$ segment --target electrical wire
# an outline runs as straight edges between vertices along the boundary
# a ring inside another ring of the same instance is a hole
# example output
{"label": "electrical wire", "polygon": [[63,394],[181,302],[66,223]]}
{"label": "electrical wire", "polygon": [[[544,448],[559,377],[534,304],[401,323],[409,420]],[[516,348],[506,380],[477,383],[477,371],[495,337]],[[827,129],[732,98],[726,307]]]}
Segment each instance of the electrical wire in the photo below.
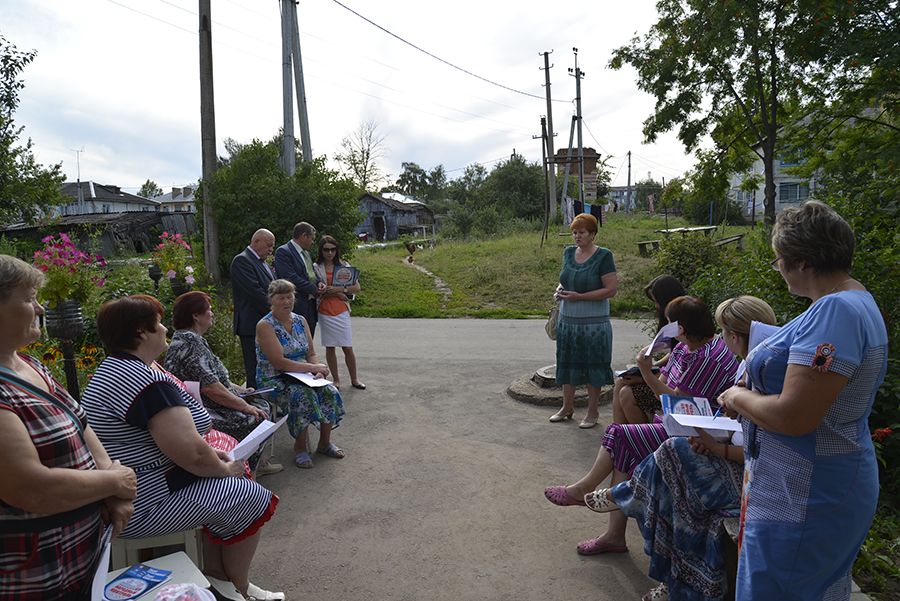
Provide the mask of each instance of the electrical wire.
{"label": "electrical wire", "polygon": [[[401,42],[438,61],[450,67],[489,84],[493,85],[514,93],[537,99],[545,100],[546,97],[525,92],[512,88],[485,78],[460,67],[421,48],[388,30],[343,4],[338,0],[332,0],[336,4]],[[554,99],[552,102],[565,103],[570,103],[571,101]]]}

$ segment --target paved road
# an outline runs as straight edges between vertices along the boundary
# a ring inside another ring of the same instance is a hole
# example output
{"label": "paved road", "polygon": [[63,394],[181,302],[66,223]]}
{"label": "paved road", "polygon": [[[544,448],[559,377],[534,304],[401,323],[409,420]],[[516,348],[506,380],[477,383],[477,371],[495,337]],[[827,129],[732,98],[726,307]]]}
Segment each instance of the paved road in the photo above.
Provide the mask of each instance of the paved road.
{"label": "paved road", "polygon": [[[251,574],[256,585],[285,592],[289,601],[301,599],[372,600],[451,600],[637,599],[655,584],[646,576],[648,564],[636,526],[629,525],[629,554],[580,557],[574,544],[601,533],[608,518],[581,507],[557,508],[542,497],[545,485],[571,483],[591,467],[612,412],[602,409],[600,424],[590,431],[576,427],[584,410],[577,411],[576,420],[557,424],[547,422],[552,410],[512,400],[505,391],[512,381],[554,362],[555,344],[544,335],[542,320],[406,320],[353,318],[352,328],[365,392],[351,389],[345,376],[344,399],[348,414],[332,439],[348,453],[343,461],[313,454],[315,468],[301,471],[292,464],[289,436],[279,432],[275,460],[285,465],[285,471],[260,480],[282,497],[277,512],[265,529]],[[614,369],[633,361],[635,348],[647,338],[635,322],[614,321]]]}

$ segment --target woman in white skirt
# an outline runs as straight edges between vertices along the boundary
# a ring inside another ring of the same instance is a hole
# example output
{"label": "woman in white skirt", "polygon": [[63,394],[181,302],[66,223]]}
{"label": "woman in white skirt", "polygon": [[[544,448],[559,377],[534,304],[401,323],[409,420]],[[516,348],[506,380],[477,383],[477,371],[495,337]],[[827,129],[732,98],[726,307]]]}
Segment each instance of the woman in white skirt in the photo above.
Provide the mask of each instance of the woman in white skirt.
{"label": "woman in white skirt", "polygon": [[357,378],[356,359],[352,346],[349,297],[346,295],[360,293],[360,286],[358,282],[350,286],[332,286],[332,280],[334,267],[349,264],[341,260],[339,248],[335,239],[328,235],[323,235],[319,242],[317,259],[314,269],[319,280],[326,283],[327,287],[320,294],[318,301],[318,319],[321,343],[326,348],[326,361],[336,388],[340,386],[336,348],[341,347],[343,351],[352,386],[358,389],[366,389],[365,385]]}

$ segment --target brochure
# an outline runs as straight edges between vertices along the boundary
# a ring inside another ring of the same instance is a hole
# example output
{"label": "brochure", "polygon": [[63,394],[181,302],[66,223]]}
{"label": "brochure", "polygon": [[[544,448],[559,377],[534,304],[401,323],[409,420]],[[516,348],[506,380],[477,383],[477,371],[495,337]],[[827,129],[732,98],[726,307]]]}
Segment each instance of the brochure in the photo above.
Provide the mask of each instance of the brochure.
{"label": "brochure", "polygon": [[332,286],[351,286],[357,283],[360,271],[356,268],[351,266],[334,267],[332,278]]}
{"label": "brochure", "polygon": [[249,434],[234,447],[229,453],[229,457],[233,460],[244,460],[251,456],[259,447],[267,442],[274,434],[280,426],[284,424],[288,416],[286,415],[276,423],[268,420],[264,420]]}
{"label": "brochure", "polygon": [[[613,371],[616,377],[642,377],[642,375],[639,367],[635,366],[628,369],[624,370]],[[651,367],[651,371],[654,375],[658,375],[660,372],[660,368],[656,366]]]}
{"label": "brochure", "polygon": [[656,353],[667,352],[674,346],[673,341],[678,334],[678,321],[671,322],[660,329],[653,341],[645,353],[646,357]]}
{"label": "brochure", "polygon": [[154,568],[142,563],[137,563],[107,585],[104,590],[104,601],[126,601],[138,598],[171,578],[172,571]]}
{"label": "brochure", "polygon": [[256,390],[241,392],[237,394],[242,398],[245,398],[249,396],[254,396],[260,394],[270,392],[276,389],[273,387],[264,387]]}
{"label": "brochure", "polygon": [[667,433],[671,436],[697,436],[696,426],[706,430],[713,438],[722,439],[730,438],[732,432],[742,429],[738,421],[722,416],[714,417],[708,399],[701,397],[694,397],[663,394],[661,398],[663,413],[663,425]]}
{"label": "brochure", "polygon": [[333,383],[333,382],[324,378],[315,378],[312,374],[300,372],[285,372],[290,376],[298,380],[309,387],[322,387]]}

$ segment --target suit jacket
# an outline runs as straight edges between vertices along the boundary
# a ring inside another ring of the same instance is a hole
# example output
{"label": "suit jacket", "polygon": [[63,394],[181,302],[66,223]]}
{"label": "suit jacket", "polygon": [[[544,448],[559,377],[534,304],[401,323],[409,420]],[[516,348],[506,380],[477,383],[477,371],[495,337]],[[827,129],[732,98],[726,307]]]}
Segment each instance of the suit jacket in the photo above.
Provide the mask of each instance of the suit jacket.
{"label": "suit jacket", "polygon": [[274,264],[277,277],[291,281],[297,289],[297,300],[294,307],[302,301],[305,308],[309,296],[316,297],[318,279],[315,274],[309,274],[304,260],[292,243],[289,241],[276,249]]}
{"label": "suit jacket", "polygon": [[268,298],[268,286],[274,280],[272,270],[247,247],[243,252],[235,256],[232,262],[230,275],[232,285],[234,308],[234,333],[240,336],[255,335],[257,322],[271,310]]}

